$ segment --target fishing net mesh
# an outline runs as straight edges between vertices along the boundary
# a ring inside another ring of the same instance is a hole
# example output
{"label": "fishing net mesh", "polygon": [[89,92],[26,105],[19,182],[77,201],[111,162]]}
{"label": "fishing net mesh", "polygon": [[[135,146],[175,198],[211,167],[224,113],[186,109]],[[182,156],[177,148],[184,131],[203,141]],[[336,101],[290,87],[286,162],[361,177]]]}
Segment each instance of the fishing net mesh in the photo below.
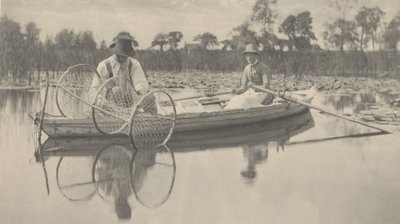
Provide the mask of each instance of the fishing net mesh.
{"label": "fishing net mesh", "polygon": [[117,145],[112,145],[103,150],[98,154],[94,164],[93,173],[93,180],[96,184],[97,193],[103,200],[108,201],[114,201],[117,196],[118,198],[120,193],[124,193],[128,197],[131,193],[129,167],[132,155],[132,151],[128,147]]}
{"label": "fishing net mesh", "polygon": [[86,118],[90,115],[91,109],[90,105],[92,101],[94,89],[93,86],[101,84],[101,79],[95,68],[92,67],[92,66],[80,64],[82,65],[77,65],[70,68],[62,75],[57,84],[56,91],[56,103],[60,113],[66,117],[71,118]]}
{"label": "fishing net mesh", "polygon": [[166,146],[160,146],[155,148],[143,150],[136,152],[131,165],[130,176],[131,174],[131,185],[138,201],[145,207],[157,207],[164,203],[169,197],[172,191],[175,177],[176,167],[173,152]]}
{"label": "fishing net mesh", "polygon": [[130,80],[124,77],[114,77],[104,82],[102,86],[98,90],[96,96],[94,100],[94,105],[102,110],[97,109],[93,107],[93,119],[94,123],[99,131],[103,133],[110,134],[121,132],[128,124],[129,119],[133,110],[133,108],[137,101],[138,97],[134,88]]}
{"label": "fishing net mesh", "polygon": [[172,98],[165,92],[156,90],[145,95],[137,102],[130,121],[130,131],[129,133],[132,145],[138,150],[158,145],[165,144],[169,139],[175,127],[176,115],[175,107]]}
{"label": "fishing net mesh", "polygon": [[89,199],[95,192],[95,186],[92,181],[92,171],[93,157],[61,157],[58,164],[56,174],[57,184],[60,191],[63,196],[70,200],[75,201],[79,201]]}

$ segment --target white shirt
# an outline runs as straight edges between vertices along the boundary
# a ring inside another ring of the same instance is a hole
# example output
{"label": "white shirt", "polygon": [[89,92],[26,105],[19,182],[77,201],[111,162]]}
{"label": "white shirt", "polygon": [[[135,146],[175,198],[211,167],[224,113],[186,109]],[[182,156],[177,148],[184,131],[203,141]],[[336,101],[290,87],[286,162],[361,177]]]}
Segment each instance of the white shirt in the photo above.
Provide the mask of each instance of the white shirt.
{"label": "white shirt", "polygon": [[[102,61],[98,65],[97,70],[100,75],[102,82],[96,78],[92,82],[91,89],[96,90],[99,88],[102,83],[109,79],[109,72],[106,63],[110,63],[113,75],[113,77],[121,76],[126,77],[130,80],[133,80],[133,86],[137,92],[144,93],[148,91],[149,87],[148,83],[143,70],[140,64],[136,59],[129,57],[125,61],[124,63],[120,64],[117,60],[116,55],[112,55],[112,56]],[[128,68],[129,60],[132,64],[131,68],[130,75],[128,69]]]}

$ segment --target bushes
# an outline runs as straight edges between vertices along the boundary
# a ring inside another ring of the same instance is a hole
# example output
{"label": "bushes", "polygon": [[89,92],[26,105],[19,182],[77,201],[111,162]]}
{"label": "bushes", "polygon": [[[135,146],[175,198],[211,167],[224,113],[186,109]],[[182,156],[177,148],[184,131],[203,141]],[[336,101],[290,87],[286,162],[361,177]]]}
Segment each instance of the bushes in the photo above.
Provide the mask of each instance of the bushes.
{"label": "bushes", "polygon": [[[272,52],[262,52],[260,56],[262,61],[269,65],[276,73],[294,75],[298,76],[309,75],[322,76],[320,75],[359,76],[374,77],[381,74],[390,72],[391,73],[396,72],[400,63],[400,58],[397,52],[390,52],[386,51],[372,52],[349,51],[345,52],[321,51],[298,52],[300,51],[286,52],[274,51]],[[142,64],[145,70],[161,71],[185,71],[224,72],[241,71],[247,63],[241,51],[228,51],[216,50],[212,51],[202,50],[197,50],[189,52],[181,50],[164,52],[154,51],[141,51],[137,52],[137,58]]]}

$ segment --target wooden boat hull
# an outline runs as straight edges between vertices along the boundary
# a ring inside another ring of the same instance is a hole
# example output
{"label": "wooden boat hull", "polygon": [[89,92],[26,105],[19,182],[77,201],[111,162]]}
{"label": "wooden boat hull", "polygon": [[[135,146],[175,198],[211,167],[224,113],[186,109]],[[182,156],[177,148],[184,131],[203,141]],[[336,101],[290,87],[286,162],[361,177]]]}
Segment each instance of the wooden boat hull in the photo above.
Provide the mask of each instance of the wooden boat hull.
{"label": "wooden boat hull", "polygon": [[[288,102],[289,103],[284,103],[255,108],[227,110],[209,112],[195,113],[185,113],[177,115],[175,127],[175,132],[181,132],[198,130],[213,129],[221,127],[242,125],[277,119],[300,113],[308,109],[305,106]],[[84,119],[70,119],[62,117],[45,116],[43,123],[42,130],[50,137],[70,137],[99,136],[104,135],[98,131],[94,125],[92,119],[88,118]],[[37,125],[39,122],[39,118],[38,114],[29,113],[30,118],[34,120]]]}
{"label": "wooden boat hull", "polygon": [[[270,121],[242,125],[236,128],[225,127],[221,127],[211,130],[204,130],[175,133],[168,143],[169,148],[175,152],[186,152],[212,149],[242,145],[267,143],[273,141],[284,144],[292,137],[309,129],[314,126],[313,119],[310,112],[305,112],[281,119]],[[120,136],[100,137],[91,136],[93,137],[67,137],[49,138],[42,146],[43,153],[47,156],[91,156],[105,148],[117,145],[132,148],[128,136]]]}

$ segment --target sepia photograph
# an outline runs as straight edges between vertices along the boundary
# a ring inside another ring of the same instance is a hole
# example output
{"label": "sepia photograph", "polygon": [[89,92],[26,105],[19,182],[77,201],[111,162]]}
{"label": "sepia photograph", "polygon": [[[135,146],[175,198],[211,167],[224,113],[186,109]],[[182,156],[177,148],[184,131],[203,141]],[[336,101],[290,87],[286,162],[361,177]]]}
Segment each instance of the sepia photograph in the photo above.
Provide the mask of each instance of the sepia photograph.
{"label": "sepia photograph", "polygon": [[147,224],[262,224],[266,223],[293,224],[355,224],[400,223],[400,0],[0,0],[0,223],[19,224],[97,224],[124,223]]}

